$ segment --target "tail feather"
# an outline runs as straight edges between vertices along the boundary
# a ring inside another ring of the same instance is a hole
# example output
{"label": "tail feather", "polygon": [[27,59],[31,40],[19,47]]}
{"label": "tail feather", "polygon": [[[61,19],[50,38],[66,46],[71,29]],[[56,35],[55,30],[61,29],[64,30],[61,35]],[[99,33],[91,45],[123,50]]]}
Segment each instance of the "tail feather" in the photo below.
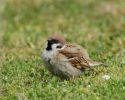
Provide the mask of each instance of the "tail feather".
{"label": "tail feather", "polygon": [[108,67],[108,65],[100,62],[93,61],[89,60],[88,62],[91,67],[97,66],[101,66]]}

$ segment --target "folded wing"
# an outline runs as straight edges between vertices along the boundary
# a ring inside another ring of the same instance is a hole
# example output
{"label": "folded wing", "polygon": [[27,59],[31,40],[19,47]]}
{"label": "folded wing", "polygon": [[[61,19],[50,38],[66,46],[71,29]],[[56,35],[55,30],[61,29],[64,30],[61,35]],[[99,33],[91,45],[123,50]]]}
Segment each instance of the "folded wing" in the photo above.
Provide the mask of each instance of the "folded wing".
{"label": "folded wing", "polygon": [[91,60],[89,57],[89,56],[86,51],[85,49],[78,45],[71,44],[67,44],[65,48],[59,51],[62,55],[66,56],[66,57],[68,60],[72,65],[72,66],[78,68],[76,69],[85,70],[90,70],[91,68],[91,67],[95,66],[99,66],[99,65],[107,67],[107,65],[100,62],[96,62]]}

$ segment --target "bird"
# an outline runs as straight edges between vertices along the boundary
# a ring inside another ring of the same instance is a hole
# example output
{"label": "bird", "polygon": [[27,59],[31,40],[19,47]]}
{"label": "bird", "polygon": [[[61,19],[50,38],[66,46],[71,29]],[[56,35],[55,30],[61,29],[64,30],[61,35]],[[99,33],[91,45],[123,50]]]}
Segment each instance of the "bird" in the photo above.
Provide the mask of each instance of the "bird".
{"label": "bird", "polygon": [[65,78],[78,77],[82,75],[82,74],[85,70],[89,70],[93,69],[94,66],[102,66],[107,67],[107,64],[102,63],[91,60],[86,50],[81,46],[76,44],[68,43],[59,35],[57,34],[52,34],[47,40],[46,46],[45,47],[42,53],[42,59],[44,66],[48,69],[51,74],[61,78],[67,79]]}

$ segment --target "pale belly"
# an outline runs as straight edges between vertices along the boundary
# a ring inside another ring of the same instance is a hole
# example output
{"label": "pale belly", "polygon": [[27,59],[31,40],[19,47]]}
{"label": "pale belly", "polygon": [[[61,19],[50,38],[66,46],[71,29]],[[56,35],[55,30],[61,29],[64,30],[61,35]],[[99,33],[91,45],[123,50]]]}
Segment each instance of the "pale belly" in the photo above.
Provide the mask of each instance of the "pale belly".
{"label": "pale belly", "polygon": [[82,73],[82,71],[70,65],[67,60],[63,59],[59,59],[55,57],[54,59],[54,55],[50,54],[50,52],[47,56],[47,53],[43,52],[42,57],[43,62],[46,68],[54,75],[64,78],[73,77],[77,77],[81,75]]}

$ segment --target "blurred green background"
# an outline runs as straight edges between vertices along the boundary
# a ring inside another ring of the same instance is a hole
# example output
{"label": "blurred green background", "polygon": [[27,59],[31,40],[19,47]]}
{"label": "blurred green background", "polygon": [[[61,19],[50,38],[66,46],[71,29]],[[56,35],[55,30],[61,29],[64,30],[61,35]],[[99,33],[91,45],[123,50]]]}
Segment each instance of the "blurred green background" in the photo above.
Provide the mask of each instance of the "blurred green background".
{"label": "blurred green background", "polygon": [[[18,100],[18,98],[23,98],[31,100],[47,100],[51,99],[64,100],[84,100],[125,100],[125,75],[124,71],[125,61],[125,0],[1,0],[0,3],[0,53],[1,83],[0,96],[1,100]],[[94,69],[100,73],[97,75],[92,72],[85,72],[82,77],[75,80],[73,78],[69,81],[60,81],[60,79],[56,77],[51,75],[44,67],[41,60],[41,54],[45,45],[47,38],[51,35],[56,33],[61,35],[68,42],[75,43],[80,45],[84,47],[88,52],[93,60],[100,61],[106,63],[111,67],[107,68],[100,68],[98,67]],[[105,81],[100,77],[105,74],[109,74],[111,76],[111,80]],[[90,88],[86,87],[90,84]]]}

